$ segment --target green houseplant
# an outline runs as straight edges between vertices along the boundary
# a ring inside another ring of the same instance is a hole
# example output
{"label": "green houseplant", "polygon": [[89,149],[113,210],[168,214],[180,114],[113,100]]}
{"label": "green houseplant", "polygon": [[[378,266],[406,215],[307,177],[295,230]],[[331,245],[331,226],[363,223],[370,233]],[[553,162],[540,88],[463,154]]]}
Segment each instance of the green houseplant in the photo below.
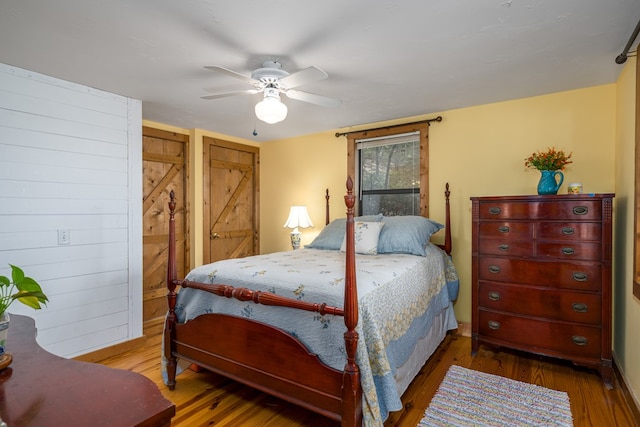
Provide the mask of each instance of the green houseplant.
{"label": "green houseplant", "polygon": [[[11,278],[0,275],[0,357],[4,355],[7,335],[9,324],[9,316],[6,311],[12,303],[16,300],[36,310],[41,308],[41,304],[48,302],[48,298],[43,292],[40,285],[32,278],[25,275],[22,269],[14,265],[9,264],[11,268]],[[4,362],[0,359],[0,366],[5,366]]]}
{"label": "green houseplant", "polygon": [[40,285],[33,278],[25,276],[22,269],[14,265],[9,264],[12,270],[11,279],[5,276],[0,276],[0,318],[5,315],[6,311],[13,302],[17,300],[26,305],[34,309],[41,309],[41,304],[48,302],[48,298],[43,292]]}

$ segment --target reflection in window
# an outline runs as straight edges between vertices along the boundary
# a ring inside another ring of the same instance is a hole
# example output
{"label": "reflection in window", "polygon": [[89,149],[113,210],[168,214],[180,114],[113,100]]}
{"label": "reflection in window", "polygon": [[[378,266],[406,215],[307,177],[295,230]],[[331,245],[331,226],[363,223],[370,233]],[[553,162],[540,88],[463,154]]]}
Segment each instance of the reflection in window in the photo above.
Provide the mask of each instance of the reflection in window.
{"label": "reflection in window", "polygon": [[403,215],[419,215],[420,191],[420,155],[419,132],[409,134],[363,140],[357,140],[358,157],[360,168],[359,214],[364,215],[382,213],[386,216]]}

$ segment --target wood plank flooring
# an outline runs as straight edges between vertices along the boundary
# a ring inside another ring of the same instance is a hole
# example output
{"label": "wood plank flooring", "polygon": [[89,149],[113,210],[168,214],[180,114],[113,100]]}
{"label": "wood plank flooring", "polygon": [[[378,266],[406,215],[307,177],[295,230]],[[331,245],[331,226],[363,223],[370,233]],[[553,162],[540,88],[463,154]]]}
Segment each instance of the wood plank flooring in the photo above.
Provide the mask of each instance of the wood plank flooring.
{"label": "wood plank flooring", "polygon": [[[557,360],[505,350],[501,352],[483,345],[475,357],[470,356],[471,339],[455,334],[450,334],[424,367],[403,396],[404,410],[392,413],[384,426],[415,427],[425,410],[449,367],[454,364],[484,372],[567,392],[569,396],[575,427],[587,426],[608,427],[640,426],[637,408],[630,408],[625,401],[624,394],[616,380],[614,390],[606,390],[598,374],[594,371]],[[248,426],[285,427],[332,427],[340,424],[212,373],[187,371],[178,376],[176,389],[172,392],[162,383],[160,365],[160,337],[148,338],[145,348],[125,353],[99,362],[107,366],[134,371],[146,376],[156,383],[165,397],[175,403],[177,412],[171,426],[180,427],[216,426],[223,427]]]}

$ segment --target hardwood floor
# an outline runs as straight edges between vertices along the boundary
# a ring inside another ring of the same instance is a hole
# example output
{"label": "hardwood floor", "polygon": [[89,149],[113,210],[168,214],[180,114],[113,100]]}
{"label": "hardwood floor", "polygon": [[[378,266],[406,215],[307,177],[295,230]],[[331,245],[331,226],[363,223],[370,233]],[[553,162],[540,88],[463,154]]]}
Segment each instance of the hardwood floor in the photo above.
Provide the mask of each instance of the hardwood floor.
{"label": "hardwood floor", "polygon": [[[506,350],[499,351],[482,345],[476,357],[471,356],[471,338],[451,334],[444,342],[423,368],[403,396],[405,409],[391,414],[384,426],[415,427],[436,391],[448,368],[454,364],[468,368],[567,392],[569,396],[575,427],[588,426],[607,427],[640,426],[639,415],[627,405],[620,385],[615,381],[613,390],[606,390],[597,372],[560,361]],[[144,349],[129,352],[100,362],[111,367],[129,370],[145,375],[156,383],[165,397],[174,402],[177,411],[172,423],[173,427],[223,426],[310,427],[332,427],[340,424],[212,373],[187,371],[178,376],[176,389],[172,392],[162,383],[160,365],[160,338],[149,338]]]}

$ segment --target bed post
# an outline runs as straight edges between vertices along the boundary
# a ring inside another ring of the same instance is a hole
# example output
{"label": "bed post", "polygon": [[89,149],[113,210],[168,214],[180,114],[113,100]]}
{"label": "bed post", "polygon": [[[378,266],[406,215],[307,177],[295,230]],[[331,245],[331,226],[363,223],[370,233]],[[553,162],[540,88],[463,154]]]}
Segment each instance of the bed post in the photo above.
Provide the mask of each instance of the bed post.
{"label": "bed post", "polygon": [[175,381],[177,361],[173,354],[173,350],[174,327],[177,319],[175,314],[176,296],[176,281],[177,277],[176,266],[175,241],[175,209],[176,205],[175,198],[175,194],[172,189],[170,193],[169,212],[169,231],[168,254],[167,279],[167,286],[168,292],[167,296],[169,309],[165,322],[164,341],[164,354],[167,361],[167,371],[168,379],[167,384],[170,390],[175,389]]}
{"label": "bed post", "polygon": [[362,393],[359,369],[356,363],[356,352],[358,341],[358,334],[355,330],[358,322],[358,302],[356,280],[354,229],[354,212],[355,198],[353,194],[353,181],[349,176],[346,183],[347,193],[344,198],[347,209],[346,232],[346,259],[345,284],[344,320],[347,330],[344,335],[347,361],[344,369],[342,391],[342,402],[343,408],[342,427],[362,426]]}
{"label": "bed post", "polygon": [[325,207],[325,225],[328,225],[330,222],[330,212],[329,201],[330,197],[329,194],[329,190],[327,187],[326,191],[325,200],[326,200]]}
{"label": "bed post", "polygon": [[449,184],[447,181],[445,188],[445,232],[444,249],[447,254],[451,256],[452,244],[452,240],[450,222],[450,204],[449,199],[450,197]]}

